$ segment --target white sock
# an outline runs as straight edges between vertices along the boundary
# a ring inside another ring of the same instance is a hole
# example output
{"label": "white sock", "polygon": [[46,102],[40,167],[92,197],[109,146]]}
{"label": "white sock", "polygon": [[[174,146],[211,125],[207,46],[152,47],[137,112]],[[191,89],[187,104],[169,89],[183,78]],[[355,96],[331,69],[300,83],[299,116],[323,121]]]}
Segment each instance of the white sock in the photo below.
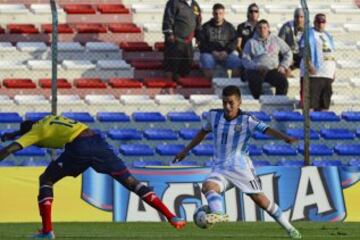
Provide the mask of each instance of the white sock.
{"label": "white sock", "polygon": [[208,202],[209,207],[212,213],[219,213],[223,214],[225,213],[224,209],[222,196],[215,191],[211,190],[205,194]]}
{"label": "white sock", "polygon": [[270,203],[266,210],[282,227],[288,231],[295,229],[288,220],[287,220],[282,211],[276,203],[272,202],[270,202]]}

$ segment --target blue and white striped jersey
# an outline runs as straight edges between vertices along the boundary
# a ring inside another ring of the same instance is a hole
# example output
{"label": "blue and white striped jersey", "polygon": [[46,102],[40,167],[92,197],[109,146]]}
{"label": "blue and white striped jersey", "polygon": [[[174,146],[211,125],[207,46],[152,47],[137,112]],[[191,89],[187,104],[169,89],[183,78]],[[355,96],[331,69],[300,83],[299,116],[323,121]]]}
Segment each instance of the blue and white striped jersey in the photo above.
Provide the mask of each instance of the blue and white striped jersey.
{"label": "blue and white striped jersey", "polygon": [[224,118],[224,111],[220,109],[218,110],[211,110],[205,119],[202,128],[204,130],[213,132],[214,138],[214,153],[213,158],[216,167],[225,168],[248,168],[248,143],[254,131],[259,131],[264,132],[268,127],[268,125],[252,116],[241,111],[239,115],[234,120],[229,121]]}

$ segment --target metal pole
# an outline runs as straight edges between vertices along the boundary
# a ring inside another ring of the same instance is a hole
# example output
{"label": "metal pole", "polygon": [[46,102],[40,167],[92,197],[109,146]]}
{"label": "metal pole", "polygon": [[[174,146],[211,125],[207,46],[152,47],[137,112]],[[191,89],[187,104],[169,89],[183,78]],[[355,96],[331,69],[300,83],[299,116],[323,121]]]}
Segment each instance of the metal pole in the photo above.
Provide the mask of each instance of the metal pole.
{"label": "metal pole", "polygon": [[303,79],[303,104],[304,126],[304,162],[305,166],[311,165],[309,146],[310,148],[310,116],[309,112],[310,106],[310,82],[309,78],[310,60],[310,53],[309,36],[310,26],[309,15],[309,11],[306,0],[301,0],[301,4],[304,12],[305,23],[304,32],[304,50],[303,54],[304,64],[305,69]]}

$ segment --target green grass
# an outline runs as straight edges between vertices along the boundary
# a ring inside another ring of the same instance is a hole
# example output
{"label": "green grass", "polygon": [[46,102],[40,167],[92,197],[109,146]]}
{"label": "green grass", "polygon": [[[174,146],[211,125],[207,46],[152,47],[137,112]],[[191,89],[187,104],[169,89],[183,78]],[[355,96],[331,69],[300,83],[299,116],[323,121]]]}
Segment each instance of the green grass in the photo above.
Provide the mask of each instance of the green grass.
{"label": "green grass", "polygon": [[[219,224],[211,229],[206,230],[200,229],[190,222],[184,230],[175,230],[169,224],[163,223],[56,223],[54,226],[57,239],[106,239],[120,239],[143,240],[147,239],[152,240],[173,240],[198,240],[202,239],[207,240],[215,240],[250,239],[254,240],[261,239],[287,239],[285,232],[275,223],[225,223]],[[294,224],[301,232],[304,239],[360,239],[360,223],[325,223],[303,222],[297,222]],[[0,224],[0,239],[4,240],[11,239],[23,239],[28,237],[39,227],[39,223],[20,223],[18,224]]]}

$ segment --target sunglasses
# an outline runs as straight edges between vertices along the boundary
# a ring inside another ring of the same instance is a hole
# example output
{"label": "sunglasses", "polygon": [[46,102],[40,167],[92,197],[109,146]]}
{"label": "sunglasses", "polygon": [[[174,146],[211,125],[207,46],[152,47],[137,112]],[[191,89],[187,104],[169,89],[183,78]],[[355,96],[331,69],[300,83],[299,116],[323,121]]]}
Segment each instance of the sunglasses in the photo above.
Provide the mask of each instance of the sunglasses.
{"label": "sunglasses", "polygon": [[249,10],[249,13],[258,13],[260,11],[258,10]]}

